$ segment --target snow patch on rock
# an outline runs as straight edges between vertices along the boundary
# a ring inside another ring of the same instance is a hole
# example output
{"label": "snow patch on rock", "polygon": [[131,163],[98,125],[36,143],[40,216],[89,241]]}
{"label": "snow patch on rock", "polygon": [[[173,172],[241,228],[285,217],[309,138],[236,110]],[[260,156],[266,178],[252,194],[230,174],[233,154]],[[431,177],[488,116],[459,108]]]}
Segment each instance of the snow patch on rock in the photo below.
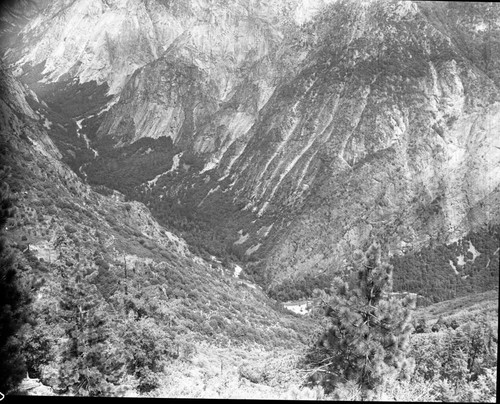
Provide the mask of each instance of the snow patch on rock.
{"label": "snow patch on rock", "polygon": [[242,271],[242,267],[238,266],[240,265],[235,265],[234,270],[234,275],[232,275],[236,278],[238,278],[240,274]]}
{"label": "snow patch on rock", "polygon": [[283,304],[285,308],[297,314],[305,315],[309,313],[311,310],[312,301],[299,301],[297,302],[288,302]]}
{"label": "snow patch on rock", "polygon": [[174,155],[171,168],[163,173],[157,175],[154,179],[150,180],[146,183],[149,187],[154,186],[155,186],[159,178],[171,172],[172,172],[176,171],[179,167],[180,159],[182,156],[183,152],[180,153],[175,155]]}
{"label": "snow patch on rock", "polygon": [[248,237],[249,237],[249,233],[243,235],[243,231],[241,229],[238,233],[240,237],[239,238],[238,240],[234,242],[235,245],[239,245],[242,244],[247,241]]}
{"label": "snow patch on rock", "polygon": [[258,243],[258,244],[254,246],[247,249],[245,253],[246,256],[247,254],[247,256],[252,254],[260,248],[261,244],[262,243]]}

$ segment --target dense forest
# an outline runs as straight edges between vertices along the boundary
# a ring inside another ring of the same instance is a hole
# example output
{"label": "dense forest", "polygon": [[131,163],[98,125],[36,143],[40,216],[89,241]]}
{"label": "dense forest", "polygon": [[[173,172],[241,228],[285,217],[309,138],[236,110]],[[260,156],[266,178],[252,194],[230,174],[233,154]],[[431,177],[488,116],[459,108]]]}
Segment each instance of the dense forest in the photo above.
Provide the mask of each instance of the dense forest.
{"label": "dense forest", "polygon": [[394,268],[394,291],[404,291],[413,292],[423,296],[433,302],[438,302],[470,294],[490,290],[499,286],[499,270],[500,225],[492,225],[486,228],[470,233],[461,239],[448,245],[430,245],[417,252],[411,252],[401,256],[393,256],[390,261]]}

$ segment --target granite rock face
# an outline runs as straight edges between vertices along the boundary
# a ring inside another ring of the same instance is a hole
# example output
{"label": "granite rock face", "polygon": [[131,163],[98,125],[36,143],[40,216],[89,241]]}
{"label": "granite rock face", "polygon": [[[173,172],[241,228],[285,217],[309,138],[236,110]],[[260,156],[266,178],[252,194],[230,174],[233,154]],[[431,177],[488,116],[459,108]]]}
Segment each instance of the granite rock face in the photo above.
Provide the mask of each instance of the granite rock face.
{"label": "granite rock face", "polygon": [[[93,1],[71,0],[51,2],[36,0],[31,7],[31,17],[21,30],[22,45],[14,44],[6,56],[20,67],[18,74],[22,74],[22,65],[35,65],[45,63],[43,74],[46,81],[56,81],[66,74],[85,82],[94,80],[99,83],[108,82],[111,94],[119,94],[134,71],[156,60],[166,53],[182,53],[201,67],[230,71],[241,66],[244,62],[250,63],[269,50],[269,40],[280,33],[274,31],[272,23],[282,17],[287,1],[270,2],[258,0],[247,2],[236,2],[230,6],[224,1],[205,0],[182,2],[151,0],[105,0]],[[228,81],[227,72],[218,71],[218,78]],[[221,91],[229,90],[227,83],[222,83]]]}
{"label": "granite rock face", "polygon": [[97,146],[119,149],[142,139],[170,136],[179,151],[167,175],[154,177],[137,189],[188,207],[200,217],[209,217],[221,201],[239,208],[211,223],[214,232],[229,234],[225,241],[244,250],[243,258],[258,258],[271,284],[305,273],[321,273],[337,269],[354,251],[364,248],[374,238],[382,239],[388,254],[398,254],[427,245],[431,239],[446,244],[487,223],[498,222],[500,210],[500,6],[487,3],[470,4],[397,1],[329,1],[231,2],[202,0],[177,3],[165,1],[73,1],[49,3],[20,30],[21,45],[7,50],[5,57],[19,77],[43,63],[42,80],[53,82],[68,76],[82,82],[106,83],[113,99],[88,135]]}
{"label": "granite rock face", "polygon": [[[492,73],[483,70],[448,33],[458,29],[453,19],[447,19],[446,10],[425,4],[375,2],[349,8],[349,14],[340,12],[341,4],[331,9],[336,11],[329,23],[336,28],[335,19],[358,12],[353,18],[358,24],[343,25],[348,32],[340,33],[337,28],[326,34],[316,53],[307,59],[309,64],[288,86],[297,92],[288,100],[282,93],[280,109],[265,116],[261,125],[254,128],[256,134],[234,166],[236,185],[259,215],[292,204],[302,203],[302,213],[294,219],[288,231],[271,253],[267,263],[279,276],[310,270],[324,271],[337,266],[347,252],[366,247],[366,241],[374,237],[384,239],[390,253],[398,253],[424,245],[431,239],[450,242],[482,224],[496,220],[500,208],[498,204],[500,145],[498,82]],[[271,133],[277,126],[279,133],[273,143]],[[439,25],[425,14],[439,17]],[[475,32],[469,24],[463,31]],[[494,16],[483,14],[486,20]]]}

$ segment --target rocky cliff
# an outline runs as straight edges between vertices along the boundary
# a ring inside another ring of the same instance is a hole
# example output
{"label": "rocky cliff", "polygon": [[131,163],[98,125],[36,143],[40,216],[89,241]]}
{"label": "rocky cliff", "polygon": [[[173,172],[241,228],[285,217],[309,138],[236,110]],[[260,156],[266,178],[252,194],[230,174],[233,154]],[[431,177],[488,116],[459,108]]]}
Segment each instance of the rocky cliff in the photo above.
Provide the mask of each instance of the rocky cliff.
{"label": "rocky cliff", "polygon": [[[447,243],[461,237],[470,230],[497,219],[499,211],[499,112],[498,83],[493,74],[482,66],[497,63],[486,60],[480,63],[449,33],[458,31],[456,24],[464,24],[463,20],[452,19],[457,5],[444,5],[374,2],[341,11],[342,3],[334,4],[328,24],[331,28],[304,70],[288,86],[297,92],[287,100],[285,94],[279,97],[282,107],[264,116],[263,123],[255,128],[255,135],[234,167],[236,185],[259,215],[270,209],[281,210],[293,198],[304,198],[302,211],[270,255],[269,266],[281,274],[315,268],[322,271],[334,266],[345,252],[365,247],[365,242],[373,237],[383,238],[391,254],[426,245],[431,238]],[[489,10],[485,6],[473,10],[462,8],[461,13],[473,11],[479,14],[461,32],[476,36],[466,40],[479,48],[499,46],[492,38],[498,38],[498,8]],[[495,27],[485,36],[476,35],[484,24]],[[277,126],[279,135],[274,143],[270,135]],[[350,16],[356,23],[348,24],[341,19]],[[337,27],[342,24],[347,32],[341,32]]]}

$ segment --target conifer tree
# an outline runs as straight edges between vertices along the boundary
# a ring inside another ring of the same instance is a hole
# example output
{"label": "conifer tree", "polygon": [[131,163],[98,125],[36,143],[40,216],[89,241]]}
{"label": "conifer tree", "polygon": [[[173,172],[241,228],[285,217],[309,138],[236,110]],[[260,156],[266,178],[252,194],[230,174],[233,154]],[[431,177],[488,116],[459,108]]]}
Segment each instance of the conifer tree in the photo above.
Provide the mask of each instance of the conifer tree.
{"label": "conifer tree", "polygon": [[[19,281],[16,262],[12,253],[6,244],[5,239],[1,237],[0,242],[0,391],[4,393],[15,388],[26,374],[25,362],[20,350],[21,344],[18,336],[21,327],[27,320],[27,306],[29,302],[29,295]],[[3,180],[0,184],[0,234],[3,236],[5,226],[8,220],[13,214],[13,205],[8,186]],[[0,182],[6,175],[5,170],[0,169]]]}
{"label": "conifer tree", "polygon": [[410,373],[412,366],[411,361],[405,358],[409,345],[409,338],[412,328],[410,321],[411,309],[415,304],[415,299],[410,297],[399,299],[386,295],[392,289],[392,266],[381,262],[380,245],[373,243],[352,273],[353,278],[349,284],[337,277],[333,282],[330,295],[324,294],[327,315],[330,324],[317,345],[309,354],[309,361],[331,376],[324,380],[325,390],[334,391],[336,383],[355,382],[360,388],[364,399],[373,398],[384,379],[393,376],[398,377]]}
{"label": "conifer tree", "polygon": [[60,301],[60,316],[64,321],[67,339],[62,353],[58,379],[58,391],[73,395],[96,396],[114,395],[117,390],[115,384],[118,384],[123,372],[122,368],[124,364],[121,355],[116,355],[111,348],[112,341],[111,326],[106,319],[108,315],[105,305],[100,299],[96,286],[91,283],[97,273],[86,275],[84,269],[78,268],[73,274],[69,274],[62,282],[63,294]]}

